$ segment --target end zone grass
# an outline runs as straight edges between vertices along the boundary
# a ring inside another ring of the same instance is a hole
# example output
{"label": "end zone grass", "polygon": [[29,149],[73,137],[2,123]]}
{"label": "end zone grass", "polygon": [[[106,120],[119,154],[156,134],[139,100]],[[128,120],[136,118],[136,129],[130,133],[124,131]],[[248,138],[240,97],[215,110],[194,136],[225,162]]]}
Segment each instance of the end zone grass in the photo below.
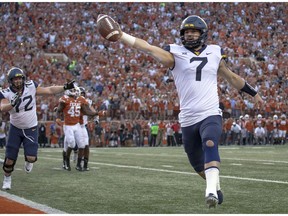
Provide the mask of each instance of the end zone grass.
{"label": "end zone grass", "polygon": [[[12,190],[7,192],[24,198],[68,213],[79,214],[204,214],[212,213],[217,214],[288,214],[288,201],[287,192],[288,182],[287,178],[288,152],[288,146],[281,146],[239,147],[238,146],[220,147],[220,152],[222,160],[220,177],[222,189],[224,193],[224,203],[215,209],[208,209],[205,205],[204,199],[205,187],[205,181],[195,174],[190,165],[182,147],[134,148],[92,148],[90,159],[90,172],[82,172],[76,171],[72,162],[72,172],[62,170],[62,158],[61,149],[39,149],[38,161],[34,166],[32,173],[26,174],[23,170],[24,161],[22,149],[12,177]],[[0,157],[4,157],[4,150],[0,150]]]}

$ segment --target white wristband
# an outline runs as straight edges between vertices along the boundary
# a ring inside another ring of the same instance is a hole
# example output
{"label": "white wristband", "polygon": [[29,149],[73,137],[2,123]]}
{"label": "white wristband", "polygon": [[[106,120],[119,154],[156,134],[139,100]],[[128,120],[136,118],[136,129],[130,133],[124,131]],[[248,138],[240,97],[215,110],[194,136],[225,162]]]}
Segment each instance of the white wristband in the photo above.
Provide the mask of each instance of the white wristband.
{"label": "white wristband", "polygon": [[135,44],[136,38],[135,37],[125,33],[126,32],[123,32],[121,38],[120,39],[124,42],[132,46]]}

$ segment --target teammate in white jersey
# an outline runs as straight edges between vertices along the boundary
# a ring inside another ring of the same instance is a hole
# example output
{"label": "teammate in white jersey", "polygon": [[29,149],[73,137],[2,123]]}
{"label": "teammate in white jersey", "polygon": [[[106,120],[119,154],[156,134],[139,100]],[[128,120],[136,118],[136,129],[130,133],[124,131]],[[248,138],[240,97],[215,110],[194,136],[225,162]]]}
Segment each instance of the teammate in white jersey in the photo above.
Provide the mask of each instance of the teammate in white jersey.
{"label": "teammate in white jersey", "polygon": [[222,130],[222,114],[219,108],[219,100],[217,88],[217,75],[219,75],[227,80],[236,89],[247,93],[254,97],[256,103],[263,103],[262,99],[255,89],[227,67],[222,55],[222,49],[217,45],[206,45],[208,30],[206,22],[198,16],[192,15],[183,20],[180,29],[180,34],[182,45],[171,44],[164,49],[150,44],[142,39],[134,37],[122,31],[119,25],[120,37],[120,41],[137,49],[153,57],[165,66],[171,69],[180,101],[180,108],[179,121],[181,125],[184,147],[190,162],[197,173],[206,180],[206,189],[205,196],[208,207],[214,207],[223,202],[223,195],[220,189],[219,175],[220,163],[220,158],[218,150],[218,145]]}
{"label": "teammate in white jersey", "polygon": [[7,78],[9,83],[9,87],[0,91],[0,98],[1,104],[0,106],[1,112],[9,112],[10,116],[10,126],[6,148],[4,164],[3,165],[4,174],[3,189],[7,190],[11,189],[11,173],[13,172],[18,156],[18,152],[22,143],[23,145],[25,161],[24,170],[28,173],[32,171],[33,163],[37,161],[38,141],[38,130],[37,126],[38,124],[36,108],[36,95],[51,95],[63,92],[65,90],[74,88],[74,81],[67,83],[63,86],[40,87],[37,83],[31,80],[26,82],[26,77],[21,68],[13,67],[8,71]]}
{"label": "teammate in white jersey", "polygon": [[[89,167],[88,166],[90,150],[89,145],[89,138],[88,121],[88,117],[87,115],[83,115],[83,113],[81,113],[80,120],[81,129],[81,133],[83,137],[82,140],[85,146],[82,159],[84,162],[83,167],[83,171],[89,171]],[[86,92],[84,88],[83,87],[79,87],[79,97],[83,97],[87,102],[87,103],[92,110],[96,110],[92,107],[92,100],[88,98],[86,98]]]}

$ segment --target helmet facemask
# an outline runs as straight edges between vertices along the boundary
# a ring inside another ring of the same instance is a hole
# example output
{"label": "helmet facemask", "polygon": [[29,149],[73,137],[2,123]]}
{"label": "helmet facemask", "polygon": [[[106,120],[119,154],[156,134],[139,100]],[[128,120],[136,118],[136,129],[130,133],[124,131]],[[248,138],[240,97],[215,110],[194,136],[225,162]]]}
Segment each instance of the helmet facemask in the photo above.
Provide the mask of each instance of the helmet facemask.
{"label": "helmet facemask", "polygon": [[79,87],[80,91],[80,95],[84,97],[86,97],[86,93],[85,88],[81,87]]}

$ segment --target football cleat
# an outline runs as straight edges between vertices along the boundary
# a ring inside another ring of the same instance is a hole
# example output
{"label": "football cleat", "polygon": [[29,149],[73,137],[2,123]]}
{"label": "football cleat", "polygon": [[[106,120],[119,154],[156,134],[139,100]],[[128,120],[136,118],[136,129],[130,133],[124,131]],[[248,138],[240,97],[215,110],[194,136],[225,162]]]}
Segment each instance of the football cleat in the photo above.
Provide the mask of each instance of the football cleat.
{"label": "football cleat", "polygon": [[90,171],[90,168],[88,167],[83,167],[83,171]]}
{"label": "football cleat", "polygon": [[223,194],[221,190],[219,190],[217,191],[218,201],[219,206],[221,203],[223,203],[224,198]]}
{"label": "football cleat", "polygon": [[66,159],[66,167],[65,165],[66,169],[64,170],[71,171],[70,162],[70,160],[68,159]]}
{"label": "football cleat", "polygon": [[217,198],[214,194],[210,193],[209,194],[205,199],[206,199],[206,203],[209,209],[211,208],[215,208],[218,203],[218,199]]}
{"label": "football cleat", "polygon": [[11,188],[11,176],[4,176],[3,184],[2,189],[5,190],[10,190]]}
{"label": "football cleat", "polygon": [[30,163],[26,161],[25,160],[24,169],[26,173],[30,173],[32,171],[33,167],[33,163]]}
{"label": "football cleat", "polygon": [[76,166],[75,169],[79,171],[83,171],[82,167],[80,166]]}

